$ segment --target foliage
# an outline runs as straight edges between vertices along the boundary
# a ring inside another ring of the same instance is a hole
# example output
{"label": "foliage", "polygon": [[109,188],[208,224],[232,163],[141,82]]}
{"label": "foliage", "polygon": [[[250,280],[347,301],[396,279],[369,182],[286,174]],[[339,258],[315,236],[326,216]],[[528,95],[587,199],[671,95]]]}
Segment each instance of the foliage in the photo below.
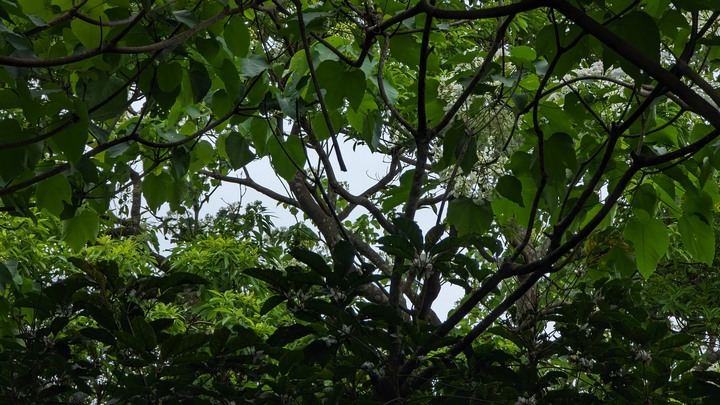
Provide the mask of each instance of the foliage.
{"label": "foliage", "polygon": [[[3,218],[0,276],[0,356],[0,394],[7,402],[228,402],[240,400],[291,403],[489,401],[527,403],[627,402],[707,402],[719,396],[716,280],[718,180],[720,15],[707,0],[522,0],[511,2],[440,1],[164,0],[3,0],[0,4],[0,188]],[[205,221],[198,216],[220,184],[236,184],[267,196],[300,221],[293,227],[279,229],[262,206],[231,206]],[[340,172],[363,172],[372,166],[380,174],[367,190],[353,190]],[[451,284],[465,293],[446,318],[434,305]],[[169,256],[160,250],[159,232],[174,243]],[[269,186],[267,166],[283,185]]]}

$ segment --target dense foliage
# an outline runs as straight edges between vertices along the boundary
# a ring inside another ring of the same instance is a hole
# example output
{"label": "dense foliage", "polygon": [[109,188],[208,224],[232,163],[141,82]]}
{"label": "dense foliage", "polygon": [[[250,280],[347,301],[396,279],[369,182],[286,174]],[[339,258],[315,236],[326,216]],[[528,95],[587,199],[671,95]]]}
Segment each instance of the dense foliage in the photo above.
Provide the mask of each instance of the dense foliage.
{"label": "dense foliage", "polygon": [[[327,1],[279,0],[0,0],[0,260],[0,400],[12,403],[235,403],[462,402],[537,403],[709,403],[720,395],[716,251],[720,118],[720,14],[713,0]],[[273,212],[301,220],[291,228],[279,228],[262,205],[233,205],[204,220],[199,213],[223,182],[254,190],[279,203]],[[435,304],[451,284],[464,293],[453,312],[439,315]],[[365,190],[356,190],[341,175],[363,176],[370,164],[382,174]],[[283,185],[271,187],[265,162]],[[162,251],[160,236],[171,238],[172,251]]]}

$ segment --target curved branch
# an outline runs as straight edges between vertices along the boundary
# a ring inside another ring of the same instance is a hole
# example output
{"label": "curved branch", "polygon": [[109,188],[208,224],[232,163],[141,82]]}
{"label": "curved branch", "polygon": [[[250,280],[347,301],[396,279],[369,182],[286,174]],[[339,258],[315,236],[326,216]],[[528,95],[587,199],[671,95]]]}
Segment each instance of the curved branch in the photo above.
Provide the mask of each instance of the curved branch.
{"label": "curved branch", "polygon": [[351,194],[348,190],[341,186],[338,181],[327,154],[323,150],[314,134],[310,125],[305,121],[301,119],[300,124],[304,131],[309,135],[309,139],[320,159],[326,172],[327,177],[330,188],[349,203],[361,206],[367,210],[378,222],[382,228],[391,233],[395,232],[395,227],[384,215],[380,209],[367,198],[363,196],[358,196]]}
{"label": "curved branch", "polygon": [[285,204],[299,208],[300,208],[300,204],[294,199],[278,193],[255,182],[249,178],[242,178],[229,176],[218,173],[205,170],[201,170],[199,173],[206,176],[222,181],[242,185],[252,189],[272,199]]}
{"label": "curved branch", "polygon": [[499,18],[513,15],[519,13],[528,11],[546,6],[545,0],[523,0],[516,3],[481,9],[460,10],[444,9],[438,8],[425,2],[421,2],[421,9],[434,17],[438,19],[463,20],[473,20]]}

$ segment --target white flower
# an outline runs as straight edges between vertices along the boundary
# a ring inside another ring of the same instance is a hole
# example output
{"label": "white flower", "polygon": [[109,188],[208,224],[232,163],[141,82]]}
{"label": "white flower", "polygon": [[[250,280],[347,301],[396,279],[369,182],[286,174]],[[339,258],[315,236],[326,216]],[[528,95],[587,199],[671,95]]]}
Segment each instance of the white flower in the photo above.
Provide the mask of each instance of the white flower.
{"label": "white flower", "polygon": [[333,345],[337,344],[337,339],[333,336],[326,336],[326,337],[319,338],[329,347],[333,346]]}
{"label": "white flower", "polygon": [[582,358],[579,359],[579,364],[586,369],[591,370],[596,363],[596,361],[592,359]]}
{"label": "white flower", "polygon": [[334,299],[335,301],[340,302],[344,301],[347,297],[347,296],[344,292],[333,289],[335,288],[331,288],[329,289],[330,295],[330,297]]}
{"label": "white flower", "polygon": [[266,357],[263,350],[254,350],[254,348],[253,347],[252,358],[253,363],[256,363],[261,361]]}
{"label": "white flower", "polygon": [[635,359],[640,361],[644,363],[644,364],[648,364],[650,363],[652,359],[651,354],[644,350],[638,350],[636,354]]}
{"label": "white flower", "polygon": [[516,405],[522,405],[526,404],[528,405],[532,405],[536,404],[536,400],[534,395],[528,398],[520,397],[519,396],[515,404]]}

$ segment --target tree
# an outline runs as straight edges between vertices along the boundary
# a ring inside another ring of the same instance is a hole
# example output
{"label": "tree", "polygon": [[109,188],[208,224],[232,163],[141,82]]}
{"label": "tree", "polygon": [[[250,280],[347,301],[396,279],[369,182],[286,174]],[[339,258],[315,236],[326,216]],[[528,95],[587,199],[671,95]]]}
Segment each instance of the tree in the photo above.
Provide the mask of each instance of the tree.
{"label": "tree", "polygon": [[[86,260],[87,245],[107,243],[100,237],[137,238],[156,269],[146,275],[152,291],[191,285],[200,306],[215,292],[263,283],[261,315],[272,313],[279,321],[270,334],[234,319],[229,329],[220,326],[192,331],[200,343],[210,333],[222,342],[238,335],[258,344],[205,350],[210,356],[241,355],[257,367],[234,369],[231,377],[210,373],[207,381],[192,373],[172,386],[202,387],[206,399],[234,396],[327,401],[356,400],[399,401],[440,396],[514,401],[693,400],[717,395],[718,374],[711,369],[691,370],[705,354],[717,353],[717,335],[709,323],[682,307],[691,297],[673,303],[647,293],[668,291],[674,279],[697,285],[696,273],[710,278],[715,256],[715,206],[718,202],[716,142],[720,125],[718,85],[718,12],[708,0],[618,1],[521,0],[516,2],[410,1],[117,1],[5,0],[0,6],[2,49],[0,77],[0,194],[5,212],[44,221],[62,220],[62,241],[80,256],[65,267],[90,274],[89,295],[102,284],[87,269],[112,270],[117,258]],[[204,261],[197,279],[159,253],[145,219],[166,203],[176,216],[165,221],[181,241],[198,244],[203,259],[220,249],[239,255],[243,248],[206,234],[196,216],[219,182],[236,183],[266,195],[309,221],[289,239],[264,222],[245,227],[263,253],[242,265],[250,268],[223,276],[205,271],[219,264]],[[352,146],[386,158],[386,174],[366,190],[353,193],[338,177]],[[123,313],[131,324],[92,324],[117,338],[132,328],[135,338],[164,335],[170,326],[150,324],[144,295],[134,312]],[[466,294],[445,320],[433,311],[433,303],[448,284],[460,286]],[[270,189],[258,179],[251,162],[267,158],[288,191]],[[74,279],[51,267],[33,278],[58,285]],[[1,275],[23,307],[24,292],[8,265]],[[433,213],[436,226],[420,227],[416,219],[422,209]],[[158,339],[134,344],[134,350],[152,354]],[[131,275],[115,278],[123,292],[136,287]],[[103,331],[84,337],[116,348]],[[714,301],[694,303],[712,312]],[[52,249],[35,253],[61,255]]]}

